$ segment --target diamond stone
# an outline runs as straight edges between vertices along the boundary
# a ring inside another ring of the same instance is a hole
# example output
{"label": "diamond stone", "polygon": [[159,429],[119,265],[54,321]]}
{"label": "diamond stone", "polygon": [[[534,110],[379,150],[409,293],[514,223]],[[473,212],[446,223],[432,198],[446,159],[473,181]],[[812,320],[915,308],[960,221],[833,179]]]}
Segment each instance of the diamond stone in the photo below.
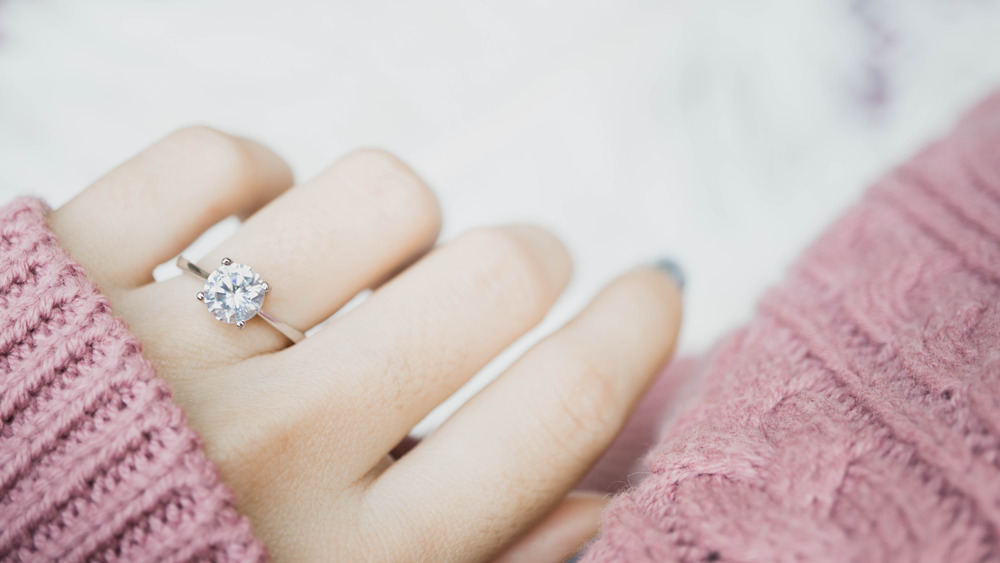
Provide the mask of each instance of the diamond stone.
{"label": "diamond stone", "polygon": [[203,291],[205,304],[216,319],[231,324],[245,322],[260,312],[266,292],[266,285],[258,273],[246,265],[230,262],[221,266],[208,276]]}

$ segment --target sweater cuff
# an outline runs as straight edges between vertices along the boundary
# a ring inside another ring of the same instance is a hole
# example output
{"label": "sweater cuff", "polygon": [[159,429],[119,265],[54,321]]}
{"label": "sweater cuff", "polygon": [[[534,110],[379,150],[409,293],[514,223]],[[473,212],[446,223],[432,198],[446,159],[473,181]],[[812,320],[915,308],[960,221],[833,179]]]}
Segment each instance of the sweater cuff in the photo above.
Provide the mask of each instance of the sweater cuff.
{"label": "sweater cuff", "polygon": [[171,401],[170,391],[142,356],[140,344],[78,264],[63,251],[47,224],[48,206],[36,198],[20,198],[0,208],[0,560],[219,561],[256,561],[266,559],[266,547],[253,536],[249,521],[234,510],[234,493],[220,481],[217,469],[203,454],[199,437],[186,425],[182,410]]}

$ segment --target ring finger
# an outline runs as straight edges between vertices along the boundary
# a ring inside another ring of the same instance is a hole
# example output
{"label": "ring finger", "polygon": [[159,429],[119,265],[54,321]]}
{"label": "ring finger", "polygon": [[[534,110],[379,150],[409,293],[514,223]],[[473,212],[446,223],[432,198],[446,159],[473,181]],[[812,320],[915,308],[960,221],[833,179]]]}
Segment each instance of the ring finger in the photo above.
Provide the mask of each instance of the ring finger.
{"label": "ring finger", "polygon": [[[198,263],[211,272],[224,257],[253,267],[271,287],[263,310],[303,332],[329,316],[361,290],[376,285],[428,249],[435,241],[441,220],[435,197],[419,178],[396,158],[381,151],[367,150],[348,155],[312,179],[293,188],[250,217],[234,234]],[[154,308],[156,314],[134,315],[133,329],[140,334],[145,330],[177,334],[171,341],[158,343],[162,348],[145,350],[152,358],[161,353],[189,358],[200,368],[230,364],[261,353],[279,349],[289,344],[283,335],[259,319],[251,319],[243,330],[217,322],[194,297],[202,284],[186,275],[158,284],[150,284],[131,293],[126,307]]]}

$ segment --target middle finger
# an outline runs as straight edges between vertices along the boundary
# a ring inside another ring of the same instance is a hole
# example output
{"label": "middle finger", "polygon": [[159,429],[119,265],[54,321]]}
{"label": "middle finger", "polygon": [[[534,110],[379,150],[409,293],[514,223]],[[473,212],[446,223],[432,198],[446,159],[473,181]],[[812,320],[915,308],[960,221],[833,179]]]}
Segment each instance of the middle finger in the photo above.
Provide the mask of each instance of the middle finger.
{"label": "middle finger", "polygon": [[[367,302],[301,344],[279,354],[257,357],[248,365],[254,383],[283,368],[282,381],[277,384],[245,385],[239,403],[265,405],[279,413],[271,418],[277,422],[288,417],[324,427],[314,432],[323,450],[342,452],[336,471],[359,477],[382,459],[418,421],[506,347],[540,321],[566,285],[571,271],[570,257],[560,242],[548,232],[534,227],[514,226],[473,230],[436,250],[376,292]],[[258,417],[245,423],[253,425],[269,424]],[[278,384],[283,392],[270,392]],[[272,398],[281,395],[281,405]],[[263,435],[276,429],[264,428]]]}

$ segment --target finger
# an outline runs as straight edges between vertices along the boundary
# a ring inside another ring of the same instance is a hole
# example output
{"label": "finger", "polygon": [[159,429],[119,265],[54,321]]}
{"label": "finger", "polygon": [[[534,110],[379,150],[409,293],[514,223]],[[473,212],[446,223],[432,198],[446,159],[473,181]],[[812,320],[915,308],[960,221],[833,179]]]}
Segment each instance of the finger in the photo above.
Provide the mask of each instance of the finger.
{"label": "finger", "polygon": [[[404,163],[383,151],[365,150],[349,154],[313,178],[293,188],[249,218],[240,228],[199,263],[209,272],[217,268],[223,256],[252,267],[271,287],[262,309],[303,332],[328,317],[360,291],[376,284],[431,248],[440,229],[440,213],[434,193]],[[138,290],[129,300],[148,311],[151,304],[158,309],[157,317],[142,322],[159,325],[149,329],[162,332],[167,322],[179,336],[168,343],[170,353],[178,347],[203,360],[202,365],[228,364],[287,346],[285,337],[259,319],[251,319],[243,330],[219,322],[194,298],[204,283],[186,275]]]}
{"label": "finger", "polygon": [[[366,303],[286,352],[258,359],[253,370],[264,378],[280,366],[293,365],[290,387],[299,390],[282,396],[294,416],[315,412],[317,421],[333,417],[343,429],[329,447],[341,448],[346,461],[337,468],[360,476],[398,444],[422,417],[464,383],[468,378],[542,318],[567,283],[571,267],[567,251],[553,235],[535,227],[515,226],[475,230],[436,250],[376,292]],[[254,388],[259,397],[244,399],[252,404],[269,400],[270,394]]]}
{"label": "finger", "polygon": [[[293,447],[318,447],[343,461],[329,467],[320,480],[356,480],[382,460],[406,435],[413,425],[497,354],[541,319],[567,283],[571,267],[567,251],[553,235],[534,227],[516,226],[474,230],[435,250],[374,293],[362,306],[329,324],[307,340],[278,354],[264,355],[244,364],[240,374],[225,377],[240,377],[237,394],[225,399],[242,407],[231,413],[239,432],[252,431],[265,436],[280,432],[290,418],[316,428],[317,440],[313,444],[300,443]],[[272,416],[258,417],[252,405],[264,405]],[[279,383],[270,375],[279,371],[284,374]],[[310,456],[298,456],[308,465]]]}
{"label": "finger", "polygon": [[222,133],[206,127],[191,127],[171,134],[104,176],[72,200],[51,214],[50,225],[64,247],[87,271],[102,289],[137,286],[151,281],[154,267],[178,254],[212,225],[233,214],[246,216],[278,195],[292,184],[291,171],[281,159],[262,145]]}
{"label": "finger", "polygon": [[512,546],[507,549],[496,559],[494,563],[562,563],[574,556],[589,541],[598,534],[602,512],[610,501],[603,494],[576,492],[566,497],[554,510]]}
{"label": "finger", "polygon": [[[552,508],[582,476],[616,434],[644,390],[670,354],[679,328],[681,310],[679,288],[663,271],[644,266],[611,283],[580,316],[528,352],[506,372],[466,404],[443,425],[368,486],[368,505],[392,505],[395,509],[382,515],[384,526],[405,528],[415,536],[436,538],[450,549],[468,550],[471,559],[489,556]],[[423,515],[418,520],[405,515],[416,511]]]}
{"label": "finger", "polygon": [[276,291],[268,297],[268,308],[283,320],[304,330],[324,320],[359,292],[374,285],[427,251],[435,242],[441,226],[441,215],[437,200],[430,188],[408,166],[395,156],[380,150],[361,150],[347,155],[322,172],[262,210],[243,225],[240,230],[206,257],[207,263],[214,265],[224,257],[238,258],[263,272]]}

